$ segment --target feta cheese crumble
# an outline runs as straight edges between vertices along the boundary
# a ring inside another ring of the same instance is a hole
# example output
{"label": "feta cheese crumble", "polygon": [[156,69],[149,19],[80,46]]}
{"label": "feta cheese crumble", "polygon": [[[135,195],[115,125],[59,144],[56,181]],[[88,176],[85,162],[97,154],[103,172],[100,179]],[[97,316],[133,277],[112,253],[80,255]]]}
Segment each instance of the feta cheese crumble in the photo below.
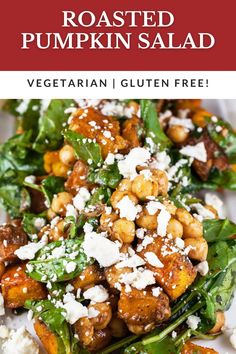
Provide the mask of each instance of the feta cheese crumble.
{"label": "feta cheese crumble", "polygon": [[184,146],[180,151],[181,154],[186,156],[193,157],[193,158],[202,162],[206,162],[207,160],[207,154],[204,143],[202,142],[199,143],[193,146],[191,145]]}
{"label": "feta cheese crumble", "polygon": [[197,329],[199,324],[201,320],[198,316],[192,315],[190,315],[187,320],[186,322],[189,328],[193,330],[196,330]]}
{"label": "feta cheese crumble", "polygon": [[116,205],[120,212],[120,217],[122,218],[126,218],[127,220],[134,221],[137,215],[141,210],[142,209],[141,206],[136,206],[133,202],[128,196],[124,196]]}
{"label": "feta cheese crumble", "polygon": [[4,354],[11,354],[15,353],[20,354],[38,354],[39,352],[39,346],[27,330],[23,327],[22,327],[15,331],[14,330],[10,332],[10,335],[8,340],[2,345],[3,353]]}
{"label": "feta cheese crumble", "polygon": [[108,291],[101,285],[97,285],[91,288],[90,288],[83,293],[84,298],[88,300],[90,300],[97,303],[105,302],[109,297]]}
{"label": "feta cheese crumble", "polygon": [[150,152],[146,149],[141,147],[136,147],[131,150],[128,155],[126,155],[124,159],[119,161],[118,164],[119,171],[123,177],[133,179],[137,176],[137,172],[136,169],[138,165],[145,165],[150,158],[151,156]]}

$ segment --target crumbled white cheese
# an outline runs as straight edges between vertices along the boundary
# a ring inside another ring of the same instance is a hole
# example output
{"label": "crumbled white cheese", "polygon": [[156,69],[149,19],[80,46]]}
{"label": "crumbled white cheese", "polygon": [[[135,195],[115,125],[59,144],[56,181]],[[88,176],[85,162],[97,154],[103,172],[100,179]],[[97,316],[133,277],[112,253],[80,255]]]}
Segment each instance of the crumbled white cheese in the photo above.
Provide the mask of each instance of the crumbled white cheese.
{"label": "crumbled white cheese", "polygon": [[44,218],[41,218],[39,217],[35,219],[34,224],[35,228],[39,231],[40,230],[45,226],[46,222]]}
{"label": "crumbled white cheese", "polygon": [[76,263],[72,261],[67,263],[65,268],[67,273],[72,273],[76,268]]}
{"label": "crumbled white cheese", "polygon": [[126,273],[121,275],[119,281],[127,285],[131,285],[133,287],[139,289],[137,290],[142,290],[146,288],[148,286],[156,283],[155,279],[154,274],[152,271],[144,269],[136,269],[131,273]]}
{"label": "crumbled white cheese", "polygon": [[140,228],[136,230],[136,234],[137,238],[142,239],[144,238],[145,230],[144,228]]}
{"label": "crumbled white cheese", "polygon": [[0,293],[0,316],[1,316],[5,315],[4,300],[2,293]]}
{"label": "crumbled white cheese", "polygon": [[156,288],[152,288],[152,292],[153,296],[158,297],[159,297],[159,296],[162,291],[163,290],[159,287],[154,287]]}
{"label": "crumbled white cheese", "polygon": [[215,194],[211,193],[206,193],[205,198],[205,203],[214,207],[214,208],[217,212],[219,217],[223,219],[224,217],[225,219],[225,213],[223,209],[224,204],[222,200]]}
{"label": "crumbled white cheese", "polygon": [[90,194],[86,187],[81,187],[78,192],[77,195],[73,198],[73,202],[74,206],[77,210],[82,211],[84,208],[86,203],[90,198]]}
{"label": "crumbled white cheese", "polygon": [[207,154],[205,146],[203,142],[201,142],[193,146],[189,145],[183,147],[180,151],[181,154],[184,155],[191,157],[202,162],[206,162],[207,160]]}
{"label": "crumbled white cheese", "polygon": [[15,331],[14,330],[10,332],[10,335],[8,340],[2,345],[3,353],[4,354],[38,354],[39,352],[39,347],[38,345],[28,331],[23,327],[22,327]]}
{"label": "crumbled white cheese", "polygon": [[78,214],[75,208],[72,204],[68,204],[66,207],[66,217],[73,217],[76,221]]}
{"label": "crumbled white cheese", "polygon": [[97,107],[101,101],[100,99],[75,99],[75,100],[79,106],[80,107],[84,109],[90,107]]}
{"label": "crumbled white cheese", "polygon": [[204,261],[200,263],[195,266],[195,269],[203,276],[207,275],[209,271],[209,266],[207,261]]}
{"label": "crumbled white cheese", "polygon": [[105,302],[109,297],[108,291],[101,285],[97,285],[91,288],[90,288],[83,293],[84,298],[88,300],[90,300],[97,303]]}
{"label": "crumbled white cheese", "polygon": [[88,312],[88,318],[95,318],[101,313],[93,307],[89,307]]}
{"label": "crumbled white cheese", "polygon": [[14,254],[16,254],[19,259],[24,260],[28,260],[26,259],[33,260],[37,252],[47,244],[47,242],[43,239],[41,239],[40,242],[34,243],[35,242],[28,243],[28,244],[21,247],[14,252]]}
{"label": "crumbled white cheese", "polygon": [[171,219],[171,215],[166,209],[162,209],[158,215],[157,218],[157,232],[159,236],[166,236],[167,231],[167,227],[170,219]]}
{"label": "crumbled white cheese", "polygon": [[115,160],[115,155],[109,152],[104,162],[106,163],[104,164],[110,165],[114,164]]}
{"label": "crumbled white cheese", "polygon": [[184,240],[178,237],[175,238],[175,242],[176,246],[180,249],[183,249],[185,245]]}
{"label": "crumbled white cheese", "polygon": [[150,165],[153,168],[159,169],[160,170],[165,171],[169,168],[171,161],[171,159],[169,155],[164,151],[160,152],[157,152],[153,160]]}
{"label": "crumbled white cheese", "polygon": [[122,268],[126,267],[135,268],[141,266],[145,264],[144,260],[139,256],[136,254],[135,254],[131,256],[131,257],[116,264],[116,268]]}
{"label": "crumbled white cheese", "polygon": [[215,218],[215,214],[211,211],[202,205],[202,204],[199,203],[195,203],[191,205],[191,208],[195,209],[200,216],[204,219],[213,219]]}
{"label": "crumbled white cheese", "polygon": [[36,177],[33,175],[28,175],[30,176],[26,176],[24,180],[24,182],[28,183],[33,184],[36,182]]}
{"label": "crumbled white cheese", "polygon": [[17,106],[15,110],[20,114],[22,115],[23,114],[27,111],[30,101],[30,99],[24,99],[20,102],[19,106]]}
{"label": "crumbled white cheese", "polygon": [[151,170],[147,169],[143,169],[145,170],[140,171],[140,175],[143,175],[145,180],[150,180],[152,176],[152,174]]}
{"label": "crumbled white cheese", "polygon": [[136,147],[131,150],[128,155],[126,155],[124,159],[119,161],[118,164],[119,171],[123,177],[128,178],[134,179],[137,175],[137,173],[136,169],[138,165],[143,165],[147,163],[151,156],[149,151],[147,149],[140,147]]}
{"label": "crumbled white cheese", "polygon": [[117,204],[116,207],[119,209],[121,218],[126,218],[126,219],[131,221],[135,220],[135,219],[137,215],[141,210],[141,207],[138,205],[137,207],[133,202],[128,196],[124,196]]}
{"label": "crumbled white cheese", "polygon": [[165,206],[161,203],[157,201],[151,201],[147,203],[146,208],[148,212],[149,215],[155,215],[158,210],[166,209],[165,208]]}
{"label": "crumbled white cheese", "polygon": [[86,233],[85,236],[82,246],[86,255],[97,260],[101,267],[107,267],[112,265],[118,262],[119,260],[119,246],[114,242],[101,235],[94,232],[90,232],[92,233]]}
{"label": "crumbled white cheese", "polygon": [[89,316],[88,315],[88,310],[86,306],[84,306],[79,302],[73,299],[70,300],[70,301],[63,305],[64,310],[65,308],[66,314],[66,318],[68,322],[72,325],[76,322],[81,318]]}
{"label": "crumbled white cheese", "polygon": [[196,330],[197,329],[199,324],[201,321],[201,320],[198,316],[192,315],[190,315],[187,320],[186,322],[189,328],[193,330]]}
{"label": "crumbled white cheese", "polygon": [[181,126],[191,131],[192,130],[194,130],[194,124],[193,124],[191,119],[187,118],[181,118],[171,117],[169,121],[169,126],[174,126],[176,125]]}
{"label": "crumbled white cheese", "polygon": [[145,254],[145,258],[149,264],[153,266],[158,268],[162,268],[164,267],[163,263],[162,263],[154,252],[146,252]]}

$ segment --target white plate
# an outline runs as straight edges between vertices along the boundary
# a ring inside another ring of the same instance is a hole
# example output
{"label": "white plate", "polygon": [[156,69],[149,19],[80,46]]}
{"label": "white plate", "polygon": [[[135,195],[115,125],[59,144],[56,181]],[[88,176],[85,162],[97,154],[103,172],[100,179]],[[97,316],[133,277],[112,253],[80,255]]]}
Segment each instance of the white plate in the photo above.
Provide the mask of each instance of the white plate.
{"label": "white plate", "polygon": [[[215,114],[219,115],[228,120],[236,127],[236,100],[203,100],[203,106]],[[232,348],[227,337],[223,334],[213,341],[198,341],[199,344],[213,348],[221,354],[235,354],[236,350]],[[14,128],[14,121],[12,117],[6,114],[0,113],[0,142],[2,142],[12,135]],[[225,205],[227,210],[227,214],[230,218],[236,222],[236,211],[235,207],[236,203],[236,193],[226,192],[224,196]],[[25,315],[14,317],[10,317],[6,316],[4,320],[7,325],[12,328],[17,328],[20,326],[25,325],[29,329],[31,333],[34,333],[32,326],[27,319]],[[236,327],[236,296],[230,309],[226,314],[226,324],[232,327]],[[5,219],[5,213],[0,210],[0,222],[3,222]],[[0,351],[1,354],[1,348]]]}

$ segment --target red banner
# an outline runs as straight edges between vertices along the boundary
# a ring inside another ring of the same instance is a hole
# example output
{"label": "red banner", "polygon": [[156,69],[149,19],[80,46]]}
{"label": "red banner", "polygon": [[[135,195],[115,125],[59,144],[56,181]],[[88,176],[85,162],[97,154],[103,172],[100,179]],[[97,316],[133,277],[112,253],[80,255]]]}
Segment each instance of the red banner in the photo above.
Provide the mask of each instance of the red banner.
{"label": "red banner", "polygon": [[[12,1],[2,1],[1,8],[0,31],[1,43],[0,70],[151,70],[236,70],[235,29],[233,28],[235,21],[235,0],[220,1],[202,0],[191,1],[187,0],[172,1],[174,0],[147,1],[133,0],[103,0],[99,1],[91,0],[62,0],[52,1],[48,0],[34,1],[30,0]],[[209,46],[213,47],[206,49],[198,49],[202,45]],[[68,11],[66,19],[64,11]],[[100,17],[103,11],[107,13]]]}

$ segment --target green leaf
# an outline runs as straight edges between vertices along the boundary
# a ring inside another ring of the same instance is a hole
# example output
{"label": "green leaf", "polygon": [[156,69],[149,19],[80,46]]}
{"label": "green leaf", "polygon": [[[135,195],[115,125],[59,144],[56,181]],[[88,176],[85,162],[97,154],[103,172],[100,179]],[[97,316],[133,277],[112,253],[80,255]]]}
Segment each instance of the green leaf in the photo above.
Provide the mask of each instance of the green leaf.
{"label": "green leaf", "polygon": [[[45,282],[51,281],[56,282],[66,281],[74,278],[82,272],[86,266],[92,263],[94,261],[89,260],[81,248],[82,239],[68,239],[70,240],[56,241],[51,243],[43,247],[38,253],[35,260],[29,262],[32,266],[33,270],[27,273],[33,278],[38,281]],[[71,271],[67,268],[67,264],[72,262],[73,267]],[[60,252],[60,257],[57,256],[58,252]],[[72,253],[75,257],[71,258]]]}
{"label": "green leaf", "polygon": [[221,219],[223,220],[217,219],[207,219],[203,221],[204,238],[208,241],[206,242],[216,242],[222,240],[226,240],[232,238],[232,236],[236,235],[236,224],[234,223],[228,219]]}
{"label": "green leaf", "polygon": [[48,176],[48,177],[42,180],[41,187],[42,191],[46,198],[46,199],[48,202],[50,204],[53,198],[53,195],[64,191],[64,187],[65,179],[61,177],[53,176]]}
{"label": "green leaf", "polygon": [[[212,123],[207,125],[207,128],[209,133],[211,137],[223,150],[229,159],[229,162],[233,164],[234,163],[236,163],[236,134],[230,124],[222,120],[218,119],[217,123]],[[227,134],[222,135],[221,131],[217,132],[217,127],[221,127],[223,129],[227,129]]]}
{"label": "green leaf", "polygon": [[8,184],[10,185],[4,185],[0,186],[0,204],[9,214],[12,218],[17,218],[22,216],[22,212],[26,210],[30,207],[30,196],[28,192],[25,188],[22,188],[18,185],[12,185]]}
{"label": "green leaf", "polygon": [[111,195],[111,191],[109,188],[105,187],[100,187],[96,189],[95,190],[90,199],[87,203],[87,206],[92,206],[103,203],[107,203]]}
{"label": "green leaf", "polygon": [[65,130],[63,134],[66,140],[72,145],[75,150],[75,151],[77,158],[89,163],[90,166],[96,167],[102,164],[103,162],[100,145],[95,142],[94,142],[90,139],[86,138],[80,134],[76,132],[69,130]]}
{"label": "green leaf", "polygon": [[210,246],[208,252],[208,258],[207,258],[209,266],[210,272],[211,273],[222,271],[223,271],[229,267],[230,265],[236,261],[236,244],[235,240],[229,240],[227,241],[221,241],[210,244]]}
{"label": "green leaf", "polygon": [[113,189],[115,189],[119,183],[122,177],[119,171],[117,163],[115,163],[111,165],[106,165],[100,169],[98,170],[93,171],[93,170],[89,173],[88,180],[89,182],[98,184],[103,186],[107,186]]}
{"label": "green leaf", "polygon": [[75,104],[73,100],[67,99],[64,100],[60,99],[53,99],[50,103],[47,109],[39,120],[39,132],[33,145],[34,150],[38,152],[43,153],[49,150],[55,150],[60,147],[60,146],[63,141],[63,137],[61,133],[63,129],[63,125],[67,123],[68,117],[69,115],[65,113],[65,109],[70,107]]}
{"label": "green leaf", "polygon": [[25,308],[29,309],[33,311],[35,317],[40,318],[54,334],[56,334],[58,341],[58,347],[60,351],[58,354],[72,354],[70,349],[71,345],[70,330],[65,318],[65,310],[61,308],[56,307],[53,303],[48,300],[34,301],[27,300],[25,303]]}
{"label": "green leaf", "polygon": [[35,223],[37,219],[42,219],[42,223],[43,221],[46,225],[46,215],[45,213],[37,214],[26,212],[25,214],[24,212],[22,223],[24,231],[30,236],[34,234],[37,234],[39,230],[35,227]]}
{"label": "green leaf", "polygon": [[229,169],[229,170],[220,171],[215,169],[211,174],[209,178],[209,183],[211,183],[213,185],[214,189],[221,188],[227,189],[231,190],[236,191],[236,172],[233,172],[235,171]]}
{"label": "green leaf", "polygon": [[137,342],[139,343],[132,344],[124,350],[124,354],[159,354],[157,353],[164,354],[177,354],[177,350],[175,346],[173,341],[169,338],[171,337],[166,337],[166,338],[159,342],[155,342],[147,345],[143,345],[142,342]]}
{"label": "green leaf", "polygon": [[168,137],[165,134],[160,125],[160,124],[159,120],[157,116],[157,112],[154,104],[151,100],[147,100],[143,99],[144,100],[140,100],[141,110],[141,116],[143,120],[145,129],[146,131],[146,136],[151,138],[155,144],[159,146],[160,150],[164,150],[166,148],[170,147],[172,144]]}

